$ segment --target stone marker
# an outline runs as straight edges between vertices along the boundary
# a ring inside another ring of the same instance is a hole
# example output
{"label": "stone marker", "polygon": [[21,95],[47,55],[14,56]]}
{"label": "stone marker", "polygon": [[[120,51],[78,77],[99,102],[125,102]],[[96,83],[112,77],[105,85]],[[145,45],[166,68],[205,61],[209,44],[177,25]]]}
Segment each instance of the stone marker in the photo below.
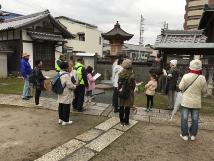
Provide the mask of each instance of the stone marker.
{"label": "stone marker", "polygon": [[96,139],[94,140],[90,143],[85,146],[86,147],[87,147],[98,152],[102,151],[105,148],[113,142],[125,132],[123,132],[115,129],[111,129]]}

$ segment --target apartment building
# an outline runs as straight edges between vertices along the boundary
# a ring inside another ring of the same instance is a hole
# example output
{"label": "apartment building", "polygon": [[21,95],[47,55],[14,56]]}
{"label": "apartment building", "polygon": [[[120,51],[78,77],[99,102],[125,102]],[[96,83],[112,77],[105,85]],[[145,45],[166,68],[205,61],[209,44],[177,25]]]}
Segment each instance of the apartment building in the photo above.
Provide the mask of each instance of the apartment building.
{"label": "apartment building", "polygon": [[185,8],[186,12],[184,16],[185,21],[184,25],[184,29],[186,30],[193,29],[197,29],[203,12],[205,5],[214,5],[214,0],[186,0],[186,4]]}

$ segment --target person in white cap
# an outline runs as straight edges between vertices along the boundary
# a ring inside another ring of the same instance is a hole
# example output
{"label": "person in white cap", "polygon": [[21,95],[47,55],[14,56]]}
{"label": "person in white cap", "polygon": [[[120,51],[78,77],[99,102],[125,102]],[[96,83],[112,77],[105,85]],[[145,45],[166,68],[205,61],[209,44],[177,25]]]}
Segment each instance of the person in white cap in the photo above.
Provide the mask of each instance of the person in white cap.
{"label": "person in white cap", "polygon": [[[199,60],[192,60],[190,63],[189,69],[190,69],[189,73],[184,75],[179,85],[179,89],[184,92],[181,101],[181,132],[180,136],[183,140],[187,141],[189,136],[192,141],[196,139],[196,137],[198,130],[199,110],[201,107],[201,100],[202,94],[206,94],[207,90],[207,85],[205,77],[202,75],[202,62]],[[189,129],[188,126],[188,117],[189,113],[191,113],[192,123],[191,127]]]}
{"label": "person in white cap", "polygon": [[29,80],[29,77],[32,71],[32,69],[30,65],[29,60],[30,55],[28,53],[24,53],[23,52],[22,57],[20,64],[20,72],[24,80],[24,85],[22,99],[25,100],[29,100],[31,97],[32,99]]}
{"label": "person in white cap", "polygon": [[169,109],[172,110],[174,106],[175,101],[175,97],[177,88],[177,83],[179,76],[179,72],[178,72],[176,67],[177,65],[177,60],[171,60],[170,63],[170,69],[167,73],[167,79],[166,92],[168,96],[169,104]]}

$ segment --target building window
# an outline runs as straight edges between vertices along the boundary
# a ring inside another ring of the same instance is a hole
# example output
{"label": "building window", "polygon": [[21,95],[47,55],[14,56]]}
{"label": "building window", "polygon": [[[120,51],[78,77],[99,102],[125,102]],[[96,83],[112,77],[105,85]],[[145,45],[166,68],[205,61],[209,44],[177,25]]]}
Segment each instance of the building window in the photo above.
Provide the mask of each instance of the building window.
{"label": "building window", "polygon": [[77,33],[78,37],[78,40],[81,41],[85,41],[85,33]]}

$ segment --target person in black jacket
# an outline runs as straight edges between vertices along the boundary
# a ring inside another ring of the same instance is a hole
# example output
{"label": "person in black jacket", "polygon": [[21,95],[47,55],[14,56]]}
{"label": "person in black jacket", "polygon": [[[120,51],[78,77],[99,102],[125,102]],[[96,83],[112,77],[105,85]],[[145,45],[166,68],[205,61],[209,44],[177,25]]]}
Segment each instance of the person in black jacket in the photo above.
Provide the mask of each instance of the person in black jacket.
{"label": "person in black jacket", "polygon": [[35,60],[35,67],[33,73],[34,71],[35,77],[35,81],[34,85],[35,89],[35,106],[42,106],[39,104],[39,100],[41,93],[41,91],[44,90],[44,80],[46,79],[43,75],[41,69],[42,65],[42,61],[41,60],[37,60],[36,62]]}

